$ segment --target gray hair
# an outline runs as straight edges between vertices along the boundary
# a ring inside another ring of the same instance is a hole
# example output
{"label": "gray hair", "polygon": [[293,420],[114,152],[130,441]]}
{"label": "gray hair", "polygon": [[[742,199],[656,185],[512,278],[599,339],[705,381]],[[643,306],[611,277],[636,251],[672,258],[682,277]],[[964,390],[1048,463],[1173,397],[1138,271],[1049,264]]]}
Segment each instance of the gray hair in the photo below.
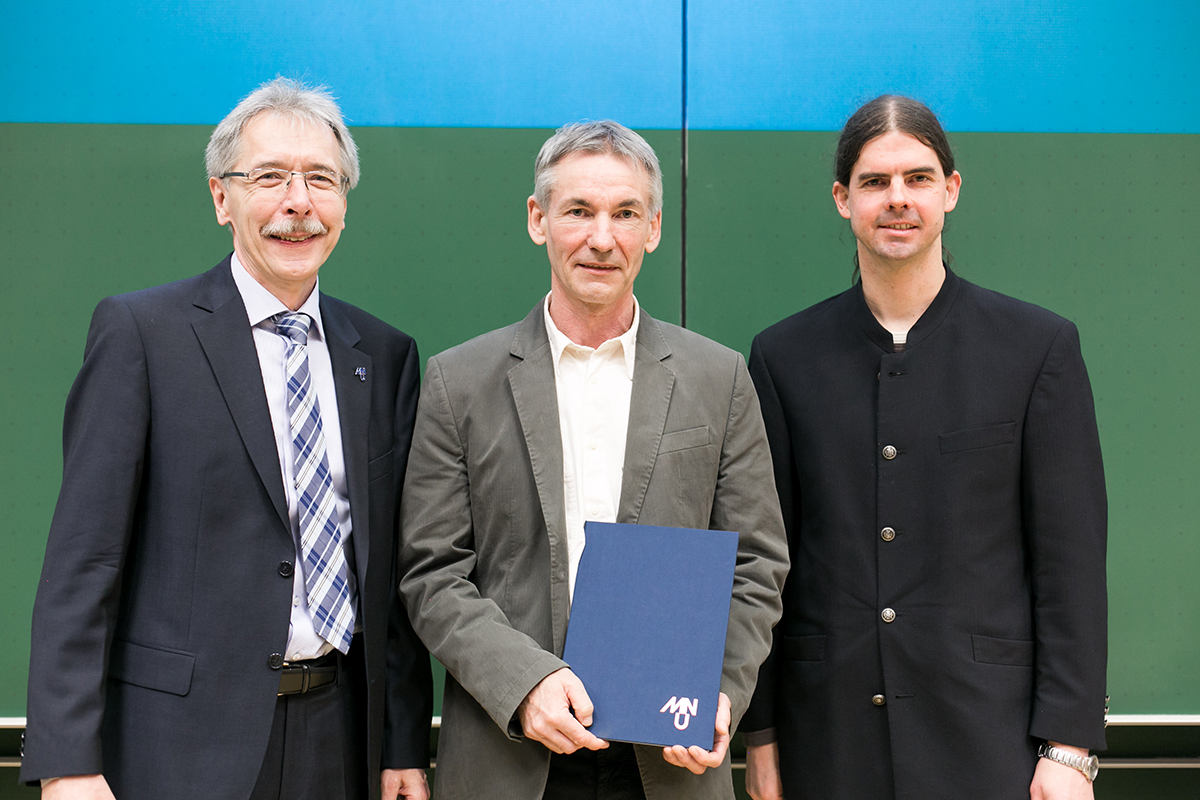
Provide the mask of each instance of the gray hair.
{"label": "gray hair", "polygon": [[343,119],[341,110],[326,86],[310,86],[290,78],[278,77],[271,81],[264,83],[244,98],[215,128],[206,149],[205,166],[210,177],[217,177],[232,170],[241,154],[243,132],[247,124],[258,115],[264,113],[296,120],[315,126],[326,125],[331,129],[339,144],[340,168],[352,189],[357,184],[360,173],[357,148]]}
{"label": "gray hair", "polygon": [[661,210],[663,197],[662,174],[658,159],[652,147],[637,133],[611,119],[567,124],[560,128],[543,145],[535,162],[535,200],[541,209],[548,210],[550,194],[555,180],[554,166],[568,156],[580,152],[616,155],[642,167],[650,180],[650,215],[655,215]]}

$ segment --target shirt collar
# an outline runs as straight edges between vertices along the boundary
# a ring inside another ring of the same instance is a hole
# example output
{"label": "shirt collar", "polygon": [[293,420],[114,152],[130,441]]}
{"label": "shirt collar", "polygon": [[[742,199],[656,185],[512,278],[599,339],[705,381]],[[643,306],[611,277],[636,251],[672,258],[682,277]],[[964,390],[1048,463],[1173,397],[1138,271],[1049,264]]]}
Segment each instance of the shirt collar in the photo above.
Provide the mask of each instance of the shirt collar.
{"label": "shirt collar", "polygon": [[[291,311],[283,303],[252,277],[241,263],[235,252],[230,259],[232,276],[240,294],[252,327],[256,327],[278,314]],[[317,338],[324,340],[323,325],[320,313],[319,300],[319,278],[313,290],[298,311],[307,315],[312,319],[309,335],[315,330]]]}
{"label": "shirt collar", "polygon": [[[633,301],[633,319],[630,328],[620,336],[606,341],[598,348],[594,348],[595,352],[607,351],[620,347],[628,378],[632,381],[636,355],[636,342],[640,316],[640,307],[635,295]],[[550,297],[548,292],[543,302],[543,311],[545,323],[556,369],[563,353],[569,347],[578,352],[587,353],[593,352],[593,348],[576,344],[558,329],[549,313]]]}

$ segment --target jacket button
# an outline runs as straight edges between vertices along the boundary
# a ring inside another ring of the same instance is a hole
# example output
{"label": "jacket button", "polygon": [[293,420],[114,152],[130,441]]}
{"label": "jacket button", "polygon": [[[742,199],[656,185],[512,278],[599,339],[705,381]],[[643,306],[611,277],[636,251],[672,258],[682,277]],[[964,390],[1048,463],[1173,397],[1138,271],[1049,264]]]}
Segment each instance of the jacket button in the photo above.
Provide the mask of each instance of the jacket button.
{"label": "jacket button", "polygon": [[885,608],[881,613],[881,618],[885,623],[889,623],[893,622],[896,618],[896,613],[893,609],[889,608]]}
{"label": "jacket button", "polygon": [[284,661],[282,654],[274,653],[268,657],[268,664],[271,669],[278,670],[282,668]]}
{"label": "jacket button", "polygon": [[896,535],[895,531],[891,526],[882,528],[880,533],[882,540],[889,542],[893,541]]}
{"label": "jacket button", "polygon": [[884,695],[880,694],[877,694],[872,697],[872,703],[876,706],[882,706],[886,703],[886,699]]}
{"label": "jacket button", "polygon": [[897,451],[895,447],[891,445],[886,445],[882,450],[882,454],[885,460],[891,460],[895,458],[897,454]]}
{"label": "jacket button", "polygon": [[278,570],[279,575],[286,578],[292,577],[294,571],[292,563],[286,560],[279,563]]}

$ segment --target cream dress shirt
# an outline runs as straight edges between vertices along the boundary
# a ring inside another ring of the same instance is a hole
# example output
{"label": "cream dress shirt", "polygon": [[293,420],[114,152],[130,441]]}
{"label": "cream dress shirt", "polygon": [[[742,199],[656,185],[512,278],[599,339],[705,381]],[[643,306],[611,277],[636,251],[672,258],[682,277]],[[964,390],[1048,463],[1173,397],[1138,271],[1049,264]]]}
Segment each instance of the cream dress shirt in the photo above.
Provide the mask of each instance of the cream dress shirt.
{"label": "cream dress shirt", "polygon": [[635,297],[633,321],[628,331],[594,349],[574,343],[557,328],[549,314],[550,298],[548,294],[543,305],[546,326],[552,351],[563,452],[563,481],[569,564],[569,595],[572,599],[580,559],[586,544],[584,521],[615,522],[619,506],[634,369],[639,307]]}

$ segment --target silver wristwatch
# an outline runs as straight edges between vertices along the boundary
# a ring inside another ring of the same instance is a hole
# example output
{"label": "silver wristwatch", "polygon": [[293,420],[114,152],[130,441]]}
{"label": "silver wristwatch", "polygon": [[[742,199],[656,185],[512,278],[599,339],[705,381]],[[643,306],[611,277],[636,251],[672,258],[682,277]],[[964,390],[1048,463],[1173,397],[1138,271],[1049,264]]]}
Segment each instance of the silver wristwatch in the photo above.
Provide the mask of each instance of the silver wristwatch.
{"label": "silver wristwatch", "polygon": [[1099,767],[1099,759],[1094,755],[1084,757],[1047,743],[1039,745],[1038,756],[1064,765],[1075,769],[1082,773],[1089,783],[1093,782],[1097,776]]}

